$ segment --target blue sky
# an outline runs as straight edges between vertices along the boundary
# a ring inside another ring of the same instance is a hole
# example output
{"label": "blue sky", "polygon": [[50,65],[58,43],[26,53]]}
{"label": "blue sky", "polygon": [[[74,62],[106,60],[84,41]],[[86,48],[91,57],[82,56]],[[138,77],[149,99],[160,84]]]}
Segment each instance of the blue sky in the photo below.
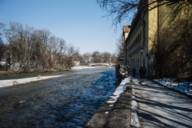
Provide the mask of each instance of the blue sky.
{"label": "blue sky", "polygon": [[34,27],[40,29],[47,29],[55,35],[64,39],[69,43],[73,45],[79,49],[81,53],[90,52],[97,50],[103,52],[103,51],[114,52],[116,51],[116,44],[120,36],[121,32],[120,26],[116,28],[112,26],[112,19],[109,17],[105,17],[106,13],[104,10],[100,9],[98,5],[95,0],[0,0],[0,22],[7,24],[10,22],[17,22]]}

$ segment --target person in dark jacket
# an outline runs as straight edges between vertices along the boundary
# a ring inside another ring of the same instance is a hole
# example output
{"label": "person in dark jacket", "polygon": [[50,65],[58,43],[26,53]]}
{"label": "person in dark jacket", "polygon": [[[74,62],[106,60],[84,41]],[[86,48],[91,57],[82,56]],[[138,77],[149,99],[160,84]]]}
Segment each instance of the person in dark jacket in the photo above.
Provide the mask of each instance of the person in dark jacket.
{"label": "person in dark jacket", "polygon": [[144,78],[146,73],[146,69],[143,65],[141,68],[140,66],[139,72],[140,78]]}

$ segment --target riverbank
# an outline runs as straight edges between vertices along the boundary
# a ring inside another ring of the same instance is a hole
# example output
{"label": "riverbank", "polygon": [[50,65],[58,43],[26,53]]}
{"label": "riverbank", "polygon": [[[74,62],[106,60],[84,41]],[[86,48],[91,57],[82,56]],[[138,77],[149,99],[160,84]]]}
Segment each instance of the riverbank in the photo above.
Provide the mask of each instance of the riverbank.
{"label": "riverbank", "polygon": [[55,78],[61,77],[64,75],[59,75],[45,76],[40,76],[39,74],[39,76],[27,78],[12,79],[6,80],[0,80],[0,88],[3,87],[7,87],[16,85],[30,83],[30,82],[34,82],[42,80],[50,79]]}
{"label": "riverbank", "polygon": [[35,77],[40,75],[43,76],[58,75],[65,73],[65,72],[78,70],[87,69],[96,68],[92,66],[75,66],[70,69],[72,70],[58,70],[42,71],[26,72],[21,72],[5,71],[0,71],[0,80],[16,79],[20,78]]}
{"label": "riverbank", "polygon": [[39,71],[31,72],[15,72],[7,71],[9,72],[1,71],[0,72],[0,80],[5,80],[16,79],[27,78],[31,77],[44,76],[56,75],[63,74],[64,72],[68,72],[66,71],[41,71],[37,72]]}
{"label": "riverbank", "polygon": [[92,69],[96,67],[94,66],[76,66],[72,67],[72,70],[77,70],[88,69]]}
{"label": "riverbank", "polygon": [[[47,72],[39,72],[23,73],[5,73],[7,72],[0,74],[0,88],[2,87],[6,87],[22,84],[38,81],[43,80],[55,78],[62,77],[66,72],[70,72],[68,71],[51,71]],[[96,67],[82,66],[74,66],[76,67],[72,67],[71,71],[75,71],[85,69],[91,69]]]}

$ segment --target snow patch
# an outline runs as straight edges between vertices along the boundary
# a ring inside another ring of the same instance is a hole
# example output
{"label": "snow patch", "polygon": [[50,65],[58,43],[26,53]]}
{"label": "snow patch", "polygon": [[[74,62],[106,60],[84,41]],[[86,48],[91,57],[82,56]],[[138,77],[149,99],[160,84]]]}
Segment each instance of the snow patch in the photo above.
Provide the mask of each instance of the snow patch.
{"label": "snow patch", "polygon": [[51,76],[40,76],[27,78],[15,79],[4,80],[0,80],[0,88],[3,87],[7,87],[16,85],[28,83],[37,81],[49,79],[54,78],[62,77],[64,75],[55,75]]}
{"label": "snow patch", "polygon": [[136,128],[140,128],[141,126],[139,121],[138,114],[136,112],[132,112],[131,115],[131,126],[135,127]]}
{"label": "snow patch", "polygon": [[108,99],[107,103],[112,104],[116,103],[116,102],[120,96],[125,90],[127,86],[128,82],[129,83],[131,79],[129,76],[128,78],[126,78],[123,80],[122,81],[119,86],[118,86],[113,94],[113,96],[111,96],[109,100]]}
{"label": "snow patch", "polygon": [[133,84],[139,84],[139,80],[137,79],[133,79],[131,80],[135,83]]}
{"label": "snow patch", "polygon": [[[135,90],[136,89],[132,88],[132,94],[131,98],[132,96],[131,107],[131,126],[136,128],[140,128],[141,127],[137,112],[138,108],[138,102],[136,100],[135,94]],[[138,85],[140,81],[137,79],[132,79],[132,80],[135,85],[131,85],[132,87]]]}
{"label": "snow patch", "polygon": [[175,82],[171,79],[167,79],[163,78],[165,79],[159,79],[153,80],[158,83],[159,83],[164,86],[178,91],[182,93],[184,93],[188,95],[191,95],[192,97],[192,82]]}
{"label": "snow patch", "polygon": [[71,70],[76,70],[89,69],[96,68],[92,66],[75,66],[71,68],[73,69]]}
{"label": "snow patch", "polygon": [[22,104],[26,102],[25,100],[21,100],[20,99],[19,104]]}
{"label": "snow patch", "polygon": [[136,111],[138,106],[138,103],[134,100],[132,100],[131,103],[131,107],[132,111]]}
{"label": "snow patch", "polygon": [[107,112],[106,110],[105,114],[109,114],[108,110]]}
{"label": "snow patch", "polygon": [[[130,84],[131,80],[137,85],[138,83],[139,85],[139,81],[138,79],[134,79],[130,77],[126,78],[125,78],[116,89],[113,94],[107,102],[107,103],[111,104],[108,106],[112,107],[115,104],[122,93],[124,93],[128,85],[129,82]],[[139,119],[137,112],[138,106],[138,102],[136,101],[135,92],[134,88],[132,88],[132,95],[131,99],[132,97],[131,104],[131,126],[136,128],[140,128],[141,127]],[[108,114],[108,111],[106,111],[105,114]],[[133,86],[135,85],[130,85]]]}

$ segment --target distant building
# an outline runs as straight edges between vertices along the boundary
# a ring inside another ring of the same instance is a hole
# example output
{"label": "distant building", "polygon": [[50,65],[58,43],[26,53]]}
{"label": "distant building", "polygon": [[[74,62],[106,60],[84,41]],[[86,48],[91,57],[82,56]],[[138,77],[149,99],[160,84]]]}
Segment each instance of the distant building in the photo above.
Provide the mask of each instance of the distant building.
{"label": "distant building", "polygon": [[123,26],[123,37],[124,41],[127,39],[130,31],[131,27],[130,25],[125,25],[127,26]]}
{"label": "distant building", "polygon": [[126,49],[128,44],[127,41],[126,41],[129,35],[131,28],[131,26],[129,25],[125,26],[123,28],[123,34],[124,48],[124,65],[125,65],[129,64],[126,62],[128,61],[127,58],[128,60],[127,55]]}
{"label": "distant building", "polygon": [[76,60],[74,61],[73,62],[74,66],[80,66],[80,61]]}
{"label": "distant building", "polygon": [[122,38],[121,37],[122,41],[123,45],[122,43],[123,47],[123,51],[119,51],[121,52],[120,55],[119,59],[120,65],[126,65],[127,63],[127,53],[125,47],[127,47],[127,42],[126,41],[128,37],[130,30],[130,26],[129,25],[125,25],[124,27],[123,25]]}

